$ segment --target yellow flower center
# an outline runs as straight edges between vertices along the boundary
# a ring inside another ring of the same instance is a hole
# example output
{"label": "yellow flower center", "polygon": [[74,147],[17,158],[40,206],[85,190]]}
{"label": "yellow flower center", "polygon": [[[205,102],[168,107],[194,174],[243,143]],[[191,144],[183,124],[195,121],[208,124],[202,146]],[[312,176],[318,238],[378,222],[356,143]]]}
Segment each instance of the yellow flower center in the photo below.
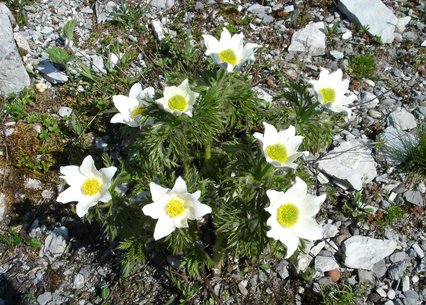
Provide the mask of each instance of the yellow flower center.
{"label": "yellow flower center", "polygon": [[319,90],[323,98],[323,104],[331,103],[335,102],[336,96],[336,91],[332,88],[323,88]]}
{"label": "yellow flower center", "polygon": [[176,199],[173,199],[169,201],[166,206],[166,214],[171,217],[174,218],[179,216],[183,213],[185,209],[184,202],[180,200]]}
{"label": "yellow flower center", "polygon": [[279,224],[285,228],[290,228],[294,226],[298,221],[299,217],[299,208],[294,205],[294,204],[290,203],[286,203],[278,208],[277,213],[277,219]]}
{"label": "yellow flower center", "polygon": [[91,196],[96,194],[100,191],[102,184],[98,179],[92,178],[87,178],[82,185],[81,188],[82,193],[87,196]]}
{"label": "yellow flower center", "polygon": [[266,147],[266,152],[267,154],[271,159],[280,163],[284,163],[287,159],[287,150],[284,144],[273,144]]}
{"label": "yellow flower center", "polygon": [[235,53],[232,49],[227,49],[222,51],[218,54],[221,61],[224,62],[231,64],[231,65],[235,65],[237,62],[237,57]]}
{"label": "yellow flower center", "polygon": [[139,106],[135,107],[131,112],[131,116],[132,118],[136,118],[137,116],[142,114],[143,110],[143,108]]}
{"label": "yellow flower center", "polygon": [[185,98],[181,95],[173,95],[168,101],[168,105],[169,107],[172,111],[175,110],[182,112],[186,109],[187,105],[187,102]]}

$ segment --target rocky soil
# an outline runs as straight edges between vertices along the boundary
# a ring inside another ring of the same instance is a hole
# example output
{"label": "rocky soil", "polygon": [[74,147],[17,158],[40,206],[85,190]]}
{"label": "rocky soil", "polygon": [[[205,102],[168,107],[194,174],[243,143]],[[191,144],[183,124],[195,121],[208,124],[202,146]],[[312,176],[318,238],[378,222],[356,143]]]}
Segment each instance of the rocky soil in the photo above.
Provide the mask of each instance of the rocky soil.
{"label": "rocky soil", "polygon": [[[121,259],[117,244],[108,242],[99,224],[79,219],[69,206],[56,203],[55,198],[64,187],[58,176],[58,166],[72,164],[73,156],[58,159],[48,171],[42,172],[16,164],[21,151],[34,153],[30,147],[40,146],[37,139],[45,125],[15,120],[4,111],[1,115],[0,168],[0,304],[182,304],[235,304],[360,304],[413,305],[426,303],[426,239],[424,214],[426,187],[425,176],[401,166],[402,159],[394,152],[404,150],[407,142],[416,144],[421,130],[425,128],[426,100],[426,3],[414,0],[387,1],[373,0],[318,0],[298,1],[282,0],[260,1],[219,0],[193,1],[153,0],[136,23],[117,23],[111,14],[124,8],[118,1],[60,0],[34,0],[18,8],[14,0],[0,4],[0,105],[9,103],[7,95],[30,86],[38,97],[39,104],[29,104],[33,109],[47,113],[66,126],[65,117],[80,109],[78,96],[92,97],[78,80],[79,72],[75,64],[67,71],[50,62],[46,49],[67,45],[62,29],[68,20],[76,19],[75,44],[66,46],[97,75],[107,75],[121,51],[113,48],[115,42],[138,51],[126,73],[137,78],[145,70],[157,50],[159,41],[169,35],[179,37],[187,28],[192,30],[191,43],[204,50],[201,34],[214,33],[215,29],[224,25],[244,33],[247,41],[260,44],[253,67],[255,88],[262,100],[271,101],[280,73],[292,80],[317,78],[321,66],[331,70],[342,69],[351,81],[350,90],[358,97],[352,108],[354,114],[341,133],[334,136],[332,145],[327,152],[309,158],[309,170],[317,176],[320,191],[329,195],[318,219],[324,228],[324,239],[306,244],[306,250],[291,261],[265,258],[258,262],[226,259],[222,268],[205,274],[197,281],[187,278],[177,267],[180,258],[163,253],[153,256],[147,264],[135,266],[128,277],[121,277]],[[114,153],[116,148],[104,129],[86,134],[83,141],[92,151]],[[354,56],[371,53],[377,65],[368,76],[355,77]],[[138,79],[145,87],[161,83],[162,76],[148,75]],[[385,149],[378,149],[377,138],[381,134]],[[392,211],[404,211],[387,222]],[[345,293],[354,296],[345,303]],[[66,141],[59,140],[55,145],[63,146]],[[56,150],[65,153],[69,146]],[[124,13],[129,19],[132,9]],[[129,1],[130,8],[137,5]]]}

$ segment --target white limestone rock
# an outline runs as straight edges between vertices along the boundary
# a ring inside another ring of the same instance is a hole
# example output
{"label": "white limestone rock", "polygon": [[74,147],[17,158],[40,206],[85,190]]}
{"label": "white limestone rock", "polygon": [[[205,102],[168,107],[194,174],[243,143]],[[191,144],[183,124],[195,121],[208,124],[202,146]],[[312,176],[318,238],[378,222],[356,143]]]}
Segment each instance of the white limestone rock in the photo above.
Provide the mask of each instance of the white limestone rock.
{"label": "white limestone rock", "polygon": [[174,0],[152,0],[150,3],[150,5],[158,9],[159,9],[163,10],[172,8],[174,6],[175,2]]}
{"label": "white limestone rock", "polygon": [[315,270],[322,272],[326,272],[332,270],[340,268],[334,257],[321,256],[317,256],[315,259]]}
{"label": "white limestone rock", "polygon": [[15,20],[9,9],[2,3],[0,3],[0,78],[0,96],[7,97],[9,94],[18,92],[24,88],[30,85],[30,78],[23,64],[15,42],[13,31],[13,27],[15,24]]}
{"label": "white limestone rock", "polygon": [[381,240],[368,237],[360,236],[353,236],[345,241],[343,245],[343,249],[345,258],[344,264],[350,268],[357,269],[372,270],[375,263],[376,263],[393,253],[396,250],[397,242],[393,240]]}
{"label": "white limestone rock", "polygon": [[6,195],[0,192],[0,223],[4,218],[5,213],[6,209]]}
{"label": "white limestone rock", "polygon": [[349,20],[355,23],[359,26],[366,26],[370,35],[381,37],[382,43],[392,43],[394,39],[394,33],[398,20],[393,11],[386,6],[381,0],[342,0],[338,4],[339,10],[347,16]]}
{"label": "white limestone rock", "polygon": [[408,130],[413,129],[417,127],[417,123],[415,118],[414,115],[409,112],[403,108],[401,108],[392,112],[389,116],[389,124],[396,128],[396,129],[403,130]]}
{"label": "white limestone rock", "polygon": [[331,151],[327,153],[324,157],[317,162],[319,170],[332,177],[334,182],[345,189],[350,188],[357,190],[361,190],[363,183],[370,183],[377,175],[376,164],[372,156],[371,146],[357,139],[353,139],[342,143]]}
{"label": "white limestone rock", "polygon": [[45,60],[41,62],[38,64],[40,74],[48,81],[53,84],[62,84],[68,81],[68,76],[60,70],[53,65],[49,60]]}
{"label": "white limestone rock", "polygon": [[312,56],[318,56],[325,55],[326,43],[326,37],[324,31],[324,22],[317,22],[306,25],[303,29],[301,29],[295,32],[292,37],[290,46],[287,51],[296,53],[299,52],[306,53]]}
{"label": "white limestone rock", "polygon": [[405,156],[407,156],[410,151],[412,147],[416,146],[418,142],[418,138],[413,134],[397,129],[393,127],[387,127],[379,136],[382,141],[383,141],[384,145],[382,149],[382,153],[384,158],[388,164],[398,164],[405,161]]}

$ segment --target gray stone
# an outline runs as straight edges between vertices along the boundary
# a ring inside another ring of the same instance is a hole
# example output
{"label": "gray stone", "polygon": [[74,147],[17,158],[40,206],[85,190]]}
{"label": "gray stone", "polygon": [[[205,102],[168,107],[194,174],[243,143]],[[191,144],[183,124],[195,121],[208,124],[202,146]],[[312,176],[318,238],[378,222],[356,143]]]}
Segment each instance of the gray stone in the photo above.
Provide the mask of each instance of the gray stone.
{"label": "gray stone", "polygon": [[69,107],[63,107],[65,106],[61,107],[60,108],[58,112],[58,115],[62,117],[70,116],[71,115],[73,110]]}
{"label": "gray stone", "polygon": [[154,35],[157,39],[159,41],[163,40],[168,32],[167,30],[161,22],[160,20],[153,20],[151,23],[151,27],[153,31]]}
{"label": "gray stone", "polygon": [[387,270],[387,268],[384,260],[380,260],[379,262],[375,263],[372,270],[376,278],[380,278],[384,276],[386,274]]}
{"label": "gray stone", "polygon": [[315,259],[315,270],[322,272],[326,272],[332,270],[340,268],[334,257],[321,256],[317,256]]}
{"label": "gray stone", "polygon": [[73,289],[82,289],[84,287],[85,283],[85,278],[81,273],[77,273],[75,277],[74,278],[73,285]]}
{"label": "gray stone", "polygon": [[347,16],[349,20],[355,23],[359,26],[363,26],[368,27],[368,31],[370,35],[381,37],[382,43],[392,43],[394,39],[394,33],[398,20],[391,9],[390,9],[379,0],[340,0],[338,6],[339,10]]}
{"label": "gray stone", "polygon": [[412,248],[416,253],[418,257],[422,259],[423,257],[424,259],[425,255],[423,249],[416,243],[415,242],[412,246]]}
{"label": "gray stone", "polygon": [[397,245],[396,241],[390,240],[384,240],[374,239],[369,237],[359,236],[353,236],[345,241],[343,247],[345,258],[344,264],[349,268],[371,270],[373,269],[374,264],[378,262],[391,254],[395,250]]}
{"label": "gray stone", "polygon": [[400,280],[404,274],[405,271],[407,266],[406,265],[405,261],[401,261],[390,266],[388,270],[388,278],[394,280]]}
{"label": "gray stone", "polygon": [[107,73],[105,69],[104,61],[103,60],[102,56],[97,55],[93,55],[91,56],[92,62],[92,67],[94,71],[99,72],[105,74]]}
{"label": "gray stone", "polygon": [[303,272],[308,268],[313,258],[309,255],[304,253],[302,253],[298,255],[296,265],[296,270],[298,273]]}
{"label": "gray stone", "polygon": [[399,251],[401,252],[396,252],[392,254],[389,258],[392,263],[395,263],[403,261],[407,258],[407,256],[405,252]]}
{"label": "gray stone", "polygon": [[42,188],[42,182],[40,180],[29,178],[28,177],[25,181],[25,188],[34,190],[38,190]]}
{"label": "gray stone", "polygon": [[389,115],[389,124],[390,124],[394,127],[399,130],[406,130],[413,129],[417,127],[417,123],[415,118],[414,115],[402,108],[399,109],[394,111]]}
{"label": "gray stone", "polygon": [[361,94],[360,99],[360,103],[361,101],[362,108],[375,108],[379,103],[379,101],[376,95],[370,92],[364,91]]}
{"label": "gray stone", "polygon": [[42,76],[48,81],[53,84],[60,84],[64,83],[68,81],[68,76],[55,67],[49,60],[45,60],[41,62],[40,62],[38,66],[39,66],[39,71]]}
{"label": "gray stone", "polygon": [[404,32],[406,27],[411,20],[411,18],[410,16],[406,16],[404,17],[398,18],[396,26],[396,30],[400,33],[402,33]]}
{"label": "gray stone", "polygon": [[366,270],[360,269],[358,271],[358,278],[360,283],[368,283],[373,284],[375,283],[375,279],[372,271],[370,271]]}
{"label": "gray stone", "polygon": [[347,142],[342,142],[340,145],[329,152],[317,162],[319,170],[332,177],[335,183],[344,188],[352,188],[361,191],[363,183],[370,183],[377,175],[376,164],[372,156],[371,147],[360,140],[353,139]]}
{"label": "gray stone", "polygon": [[99,24],[103,23],[108,20],[110,20],[110,14],[116,10],[117,6],[117,4],[112,1],[109,1],[106,3],[102,1],[97,0],[95,4],[95,10],[97,22]]}
{"label": "gray stone", "polygon": [[6,97],[10,94],[19,92],[25,87],[30,86],[30,78],[23,64],[14,39],[13,28],[15,21],[13,16],[9,9],[2,3],[0,3],[0,81],[0,96]]}
{"label": "gray stone", "polygon": [[247,12],[248,12],[256,16],[260,19],[265,23],[269,23],[273,21],[274,20],[273,17],[268,14],[272,11],[271,7],[267,6],[263,6],[259,4],[256,3],[248,7]]}
{"label": "gray stone", "polygon": [[417,292],[413,290],[406,290],[404,293],[405,298],[404,300],[404,304],[407,305],[416,305],[421,304],[417,301],[419,301],[419,296]]}
{"label": "gray stone", "polygon": [[52,296],[51,292],[46,292],[42,294],[37,297],[37,300],[38,304],[43,305],[47,304],[52,298]]}
{"label": "gray stone", "polygon": [[150,3],[150,5],[158,9],[169,9],[173,7],[175,3],[175,1],[173,0],[152,0]]}
{"label": "gray stone", "polygon": [[277,272],[279,276],[283,279],[285,279],[289,277],[288,264],[289,263],[285,260],[281,260],[277,267]]}
{"label": "gray stone", "polygon": [[333,224],[328,223],[323,226],[323,237],[324,239],[328,238],[332,238],[336,236],[339,230],[337,226]]}
{"label": "gray stone", "polygon": [[21,33],[17,32],[14,33],[14,38],[16,43],[18,47],[19,48],[23,50],[28,53],[32,52],[31,51],[31,49],[29,45],[27,40],[26,39]]}
{"label": "gray stone", "polygon": [[423,206],[424,204],[424,202],[422,194],[420,191],[415,191],[409,190],[404,193],[404,197],[406,201],[415,205],[419,206]]}
{"label": "gray stone", "polygon": [[332,50],[331,49],[330,54],[334,59],[338,60],[344,58],[344,53],[337,50]]}
{"label": "gray stone", "polygon": [[40,250],[40,256],[47,256],[51,261],[62,255],[67,250],[68,231],[66,227],[60,227],[54,229],[46,238],[44,245]]}
{"label": "gray stone", "polygon": [[238,288],[242,295],[243,294],[245,297],[248,293],[248,291],[246,287],[248,283],[247,279],[242,281],[238,283]]}
{"label": "gray stone", "polygon": [[290,45],[288,49],[289,52],[299,52],[306,53],[312,56],[318,56],[325,55],[326,43],[326,37],[324,31],[324,22],[317,22],[306,25],[304,28],[297,31],[293,34]]}

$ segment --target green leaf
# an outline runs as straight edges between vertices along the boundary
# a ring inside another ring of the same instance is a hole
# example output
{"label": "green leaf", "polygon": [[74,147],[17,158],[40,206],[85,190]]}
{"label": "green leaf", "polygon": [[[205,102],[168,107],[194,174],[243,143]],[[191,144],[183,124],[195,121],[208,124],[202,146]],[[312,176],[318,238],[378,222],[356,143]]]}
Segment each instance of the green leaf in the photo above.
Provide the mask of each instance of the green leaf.
{"label": "green leaf", "polygon": [[54,47],[46,50],[47,54],[48,53],[50,61],[60,64],[65,65],[72,59],[73,55],[68,54],[66,50],[63,48],[58,47]]}
{"label": "green leaf", "polygon": [[38,239],[34,238],[31,238],[25,241],[25,243],[26,245],[34,248],[38,248],[41,247],[41,243]]}
{"label": "green leaf", "polygon": [[265,263],[266,264],[261,264],[259,267],[263,270],[265,271],[270,270],[270,265]]}
{"label": "green leaf", "polygon": [[102,299],[104,300],[108,299],[109,295],[110,295],[110,291],[108,287],[107,286],[103,286],[105,287],[102,287],[101,294]]}
{"label": "green leaf", "polygon": [[77,20],[73,19],[69,21],[64,25],[63,32],[65,37],[71,40],[73,37],[73,32],[75,27],[77,23]]}

